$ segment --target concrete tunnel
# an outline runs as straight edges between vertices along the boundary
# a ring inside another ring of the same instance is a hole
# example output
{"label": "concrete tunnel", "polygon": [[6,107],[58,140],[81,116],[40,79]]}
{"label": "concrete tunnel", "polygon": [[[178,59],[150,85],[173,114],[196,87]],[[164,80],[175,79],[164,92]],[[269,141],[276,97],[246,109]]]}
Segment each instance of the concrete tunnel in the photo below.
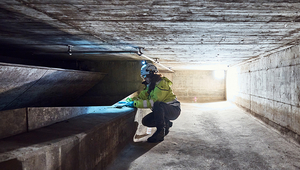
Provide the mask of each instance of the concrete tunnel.
{"label": "concrete tunnel", "polygon": [[[300,103],[300,46],[299,42],[300,32],[299,11],[300,3],[295,0],[281,2],[269,0],[265,2],[241,1],[149,1],[145,2],[125,1],[45,1],[35,0],[1,1],[0,17],[0,170],[46,170],[153,169],[300,169]],[[144,142],[156,129],[148,129],[140,124],[140,119],[152,110],[147,109],[117,108],[116,103],[134,95],[142,89],[140,73],[142,61],[154,63],[163,75],[169,78],[173,83],[172,89],[182,105],[182,113],[163,142],[152,144]]]}

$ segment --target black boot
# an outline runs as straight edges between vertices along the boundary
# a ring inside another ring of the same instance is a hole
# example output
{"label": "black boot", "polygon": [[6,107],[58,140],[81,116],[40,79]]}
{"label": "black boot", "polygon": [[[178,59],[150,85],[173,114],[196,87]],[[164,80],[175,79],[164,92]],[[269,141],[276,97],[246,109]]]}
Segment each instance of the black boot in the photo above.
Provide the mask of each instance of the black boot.
{"label": "black boot", "polygon": [[153,143],[160,142],[164,140],[165,133],[165,129],[164,127],[162,128],[157,128],[156,132],[150,137],[147,139],[148,142]]}
{"label": "black boot", "polygon": [[165,125],[165,137],[169,132],[169,128],[172,127],[173,123],[168,120],[166,120]]}

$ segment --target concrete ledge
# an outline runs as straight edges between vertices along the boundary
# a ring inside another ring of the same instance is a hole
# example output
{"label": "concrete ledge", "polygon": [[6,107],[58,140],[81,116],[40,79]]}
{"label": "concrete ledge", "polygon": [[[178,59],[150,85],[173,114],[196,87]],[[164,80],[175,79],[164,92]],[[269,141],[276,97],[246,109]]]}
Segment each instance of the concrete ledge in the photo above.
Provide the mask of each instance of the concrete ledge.
{"label": "concrete ledge", "polygon": [[[112,111],[111,107],[105,107],[91,106],[89,107],[32,107],[16,109],[3,111],[0,111],[0,139],[29,131],[36,129],[56,123],[74,117],[84,114],[87,114],[103,112],[106,110]],[[119,111],[121,110],[116,110]]]}
{"label": "concrete ledge", "polygon": [[107,106],[109,107],[99,107],[97,113],[96,111],[91,113],[78,116],[62,122],[11,137],[0,140],[0,167],[6,167],[6,169],[12,169],[16,170],[27,169],[45,169],[49,170],[64,169],[77,169],[82,170],[101,169],[105,168],[128,143],[132,141],[136,130],[136,124],[134,121],[136,110],[131,108],[124,107],[119,109],[117,108]]}
{"label": "concrete ledge", "polygon": [[30,107],[26,109],[28,110],[27,111],[28,131],[40,128],[58,122],[78,116],[83,114],[87,114],[95,112],[103,112],[104,107]]}
{"label": "concrete ledge", "polygon": [[26,112],[26,108],[19,108],[21,109],[16,109],[4,111],[0,111],[0,139],[21,133],[23,133],[27,131],[27,123]]}

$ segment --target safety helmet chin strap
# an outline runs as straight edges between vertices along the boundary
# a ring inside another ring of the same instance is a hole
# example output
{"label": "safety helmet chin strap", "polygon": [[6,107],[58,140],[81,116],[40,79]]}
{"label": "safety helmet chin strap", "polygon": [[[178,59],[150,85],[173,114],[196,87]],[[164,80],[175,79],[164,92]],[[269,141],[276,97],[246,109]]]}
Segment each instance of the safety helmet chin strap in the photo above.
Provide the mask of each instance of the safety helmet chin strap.
{"label": "safety helmet chin strap", "polygon": [[154,71],[149,71],[149,74],[147,76],[150,78],[152,78],[156,72]]}

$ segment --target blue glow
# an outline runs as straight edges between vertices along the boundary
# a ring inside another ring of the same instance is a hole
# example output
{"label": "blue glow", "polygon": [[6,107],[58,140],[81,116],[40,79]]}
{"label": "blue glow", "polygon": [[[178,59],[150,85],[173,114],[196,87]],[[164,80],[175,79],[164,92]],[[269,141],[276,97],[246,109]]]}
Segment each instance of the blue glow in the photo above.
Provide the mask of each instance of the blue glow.
{"label": "blue glow", "polygon": [[121,113],[134,111],[134,108],[126,107],[127,106],[117,108],[116,106],[118,105],[113,105],[111,106],[95,106],[83,107],[81,108],[85,109],[85,113],[88,114],[99,114],[116,113]]}
{"label": "blue glow", "polygon": [[144,59],[142,62],[142,65],[146,65],[147,63]]}

